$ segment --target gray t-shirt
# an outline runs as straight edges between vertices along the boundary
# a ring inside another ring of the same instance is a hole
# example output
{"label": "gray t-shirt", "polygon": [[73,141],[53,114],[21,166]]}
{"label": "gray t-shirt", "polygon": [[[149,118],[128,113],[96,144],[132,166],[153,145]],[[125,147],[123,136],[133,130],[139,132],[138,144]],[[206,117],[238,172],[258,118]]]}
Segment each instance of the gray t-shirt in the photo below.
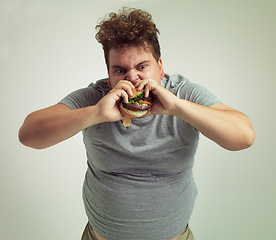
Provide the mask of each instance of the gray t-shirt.
{"label": "gray t-shirt", "polygon": [[[186,122],[170,115],[155,115],[139,119],[132,119],[132,124],[130,128],[125,128],[121,121],[110,123],[103,123],[95,125],[83,130],[83,138],[86,149],[88,166],[83,187],[83,198],[86,212],[90,223],[97,233],[110,240],[168,240],[182,233],[190,219],[197,192],[193,177],[192,168],[194,164],[194,157],[198,146],[199,134],[198,130]],[[201,86],[193,83],[181,75],[170,75],[166,74],[160,84],[180,98],[206,106],[210,106],[220,101],[213,94]],[[60,101],[72,109],[80,108],[96,104],[110,89],[107,83],[107,78],[91,84],[86,88],[75,91]]]}

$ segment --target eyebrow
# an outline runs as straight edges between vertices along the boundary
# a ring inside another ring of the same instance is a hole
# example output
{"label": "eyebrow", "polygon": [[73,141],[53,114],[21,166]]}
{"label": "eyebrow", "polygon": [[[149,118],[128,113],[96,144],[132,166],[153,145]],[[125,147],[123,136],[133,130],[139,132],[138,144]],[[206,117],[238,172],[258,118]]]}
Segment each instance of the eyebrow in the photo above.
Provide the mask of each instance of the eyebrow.
{"label": "eyebrow", "polygon": [[[114,65],[111,67],[112,69],[117,68],[126,69],[128,68],[118,65]],[[143,61],[137,64],[136,67],[140,65],[142,65],[146,63],[149,63],[150,61],[151,60],[147,60]]]}

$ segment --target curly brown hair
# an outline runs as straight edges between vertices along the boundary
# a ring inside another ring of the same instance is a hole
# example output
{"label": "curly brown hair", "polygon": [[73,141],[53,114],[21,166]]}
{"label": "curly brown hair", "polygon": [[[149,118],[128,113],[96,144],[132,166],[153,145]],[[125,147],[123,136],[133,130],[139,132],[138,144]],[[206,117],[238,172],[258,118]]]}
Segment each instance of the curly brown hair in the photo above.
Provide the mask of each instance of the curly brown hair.
{"label": "curly brown hair", "polygon": [[109,14],[109,18],[107,20],[103,20],[96,26],[96,30],[98,30],[96,37],[97,41],[102,44],[104,52],[105,58],[105,62],[109,68],[109,52],[111,48],[121,48],[129,46],[142,46],[145,48],[149,47],[152,53],[154,58],[158,61],[161,55],[160,51],[160,47],[157,34],[159,34],[159,31],[156,27],[152,20],[152,16],[147,12],[140,9],[130,8],[124,6],[118,14],[113,12]]}

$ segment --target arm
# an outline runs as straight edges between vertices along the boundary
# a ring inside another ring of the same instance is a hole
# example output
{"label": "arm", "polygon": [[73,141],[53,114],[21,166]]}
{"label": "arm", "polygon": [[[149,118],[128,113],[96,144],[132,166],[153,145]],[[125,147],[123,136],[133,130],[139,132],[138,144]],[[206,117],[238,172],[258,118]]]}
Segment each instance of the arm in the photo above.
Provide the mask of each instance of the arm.
{"label": "arm", "polygon": [[255,136],[253,129],[249,120],[244,114],[223,104],[219,103],[213,105],[209,107],[204,106],[179,98],[167,90],[158,83],[150,79],[148,79],[138,83],[137,85],[139,89],[146,88],[146,92],[151,91],[156,95],[158,99],[154,104],[152,109],[151,114],[169,114],[184,120],[196,128],[204,135],[226,149],[231,150],[239,150],[247,148],[253,144]]}
{"label": "arm", "polygon": [[244,149],[249,147],[253,144],[255,136],[250,122],[248,118],[244,114],[225,105],[221,103],[215,104],[209,107],[204,106],[180,99],[179,98],[175,105],[174,109],[172,109],[171,114],[184,120],[189,123],[200,131],[203,135],[212,140],[218,144],[222,147],[229,150],[239,150]]}
{"label": "arm", "polygon": [[88,127],[102,122],[117,121],[124,117],[118,109],[117,104],[122,96],[127,102],[127,94],[124,90],[118,89],[112,90],[95,105],[83,108],[72,110],[65,105],[60,103],[55,105],[32,113],[27,116],[19,131],[19,139],[21,143],[29,147],[40,149],[49,147],[69,138],[73,136],[82,130]]}
{"label": "arm", "polygon": [[[53,106],[40,110],[34,112],[28,115],[19,131],[19,139],[21,143],[27,146],[38,149],[46,148],[71,137],[90,125],[96,124],[99,120],[99,115],[97,109],[93,106],[80,109],[72,110],[64,104],[59,103]],[[94,116],[92,118],[89,116]]]}

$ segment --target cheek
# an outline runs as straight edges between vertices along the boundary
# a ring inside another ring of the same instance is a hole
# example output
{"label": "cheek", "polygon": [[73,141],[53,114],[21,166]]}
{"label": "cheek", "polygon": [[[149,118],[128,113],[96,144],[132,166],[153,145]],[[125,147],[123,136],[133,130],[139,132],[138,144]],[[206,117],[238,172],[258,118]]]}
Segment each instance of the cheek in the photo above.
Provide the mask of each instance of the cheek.
{"label": "cheek", "polygon": [[108,72],[108,85],[111,89],[112,88],[117,84],[114,84],[115,81],[113,76],[111,75],[109,71]]}
{"label": "cheek", "polygon": [[108,85],[111,89],[112,87],[112,86],[109,79],[108,80]]}
{"label": "cheek", "polygon": [[162,67],[161,69],[158,65],[158,67],[156,67],[154,73],[154,77],[158,79],[159,80],[163,79],[164,75],[164,72],[162,71]]}
{"label": "cheek", "polygon": [[108,81],[108,85],[111,89],[112,88],[117,84],[114,84],[114,81],[109,79]]}
{"label": "cheek", "polygon": [[109,75],[108,83],[109,87],[114,88],[114,86],[122,79],[111,77]]}

